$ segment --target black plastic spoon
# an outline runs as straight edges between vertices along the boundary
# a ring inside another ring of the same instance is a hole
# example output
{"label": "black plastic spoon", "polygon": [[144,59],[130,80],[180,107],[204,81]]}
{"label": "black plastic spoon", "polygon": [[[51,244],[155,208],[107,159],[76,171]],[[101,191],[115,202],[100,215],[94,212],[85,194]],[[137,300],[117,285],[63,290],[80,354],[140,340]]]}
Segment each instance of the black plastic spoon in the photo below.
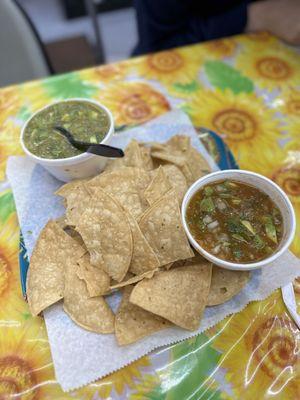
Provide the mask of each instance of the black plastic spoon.
{"label": "black plastic spoon", "polygon": [[54,126],[54,129],[64,136],[69,142],[72,146],[82,151],[87,152],[101,156],[113,158],[119,158],[124,157],[124,153],[122,149],[103,144],[95,144],[87,142],[83,142],[75,139],[72,134],[72,133],[63,127],[59,126]]}

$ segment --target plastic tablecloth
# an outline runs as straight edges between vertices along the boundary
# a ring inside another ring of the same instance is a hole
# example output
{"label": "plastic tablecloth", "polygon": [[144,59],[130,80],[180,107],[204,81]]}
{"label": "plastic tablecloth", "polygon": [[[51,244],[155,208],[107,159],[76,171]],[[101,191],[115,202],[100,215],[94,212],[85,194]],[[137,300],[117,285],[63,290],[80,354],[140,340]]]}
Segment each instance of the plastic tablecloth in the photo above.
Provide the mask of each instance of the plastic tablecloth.
{"label": "plastic tablecloth", "polygon": [[[300,399],[299,331],[286,311],[279,289],[264,301],[252,303],[241,312],[226,319],[213,328],[194,338],[159,350],[103,379],[70,393],[63,393],[55,378],[45,325],[41,317],[31,317],[21,291],[19,271],[19,228],[13,198],[5,176],[6,159],[11,155],[23,154],[18,140],[21,125],[34,111],[52,101],[73,97],[87,97],[101,101],[112,110],[119,135],[126,127],[140,124],[175,107],[181,108],[188,113],[196,127],[206,127],[220,135],[233,153],[240,167],[260,173],[271,178],[287,192],[294,206],[298,222],[296,237],[291,248],[296,255],[300,256],[300,55],[296,50],[283,44],[267,33],[243,35],[153,54],[120,62],[0,89],[0,399],[24,399],[28,400],[47,399],[167,399],[239,399]],[[214,140],[205,140],[208,150],[218,159],[219,155]],[[293,283],[300,307],[300,279]]]}

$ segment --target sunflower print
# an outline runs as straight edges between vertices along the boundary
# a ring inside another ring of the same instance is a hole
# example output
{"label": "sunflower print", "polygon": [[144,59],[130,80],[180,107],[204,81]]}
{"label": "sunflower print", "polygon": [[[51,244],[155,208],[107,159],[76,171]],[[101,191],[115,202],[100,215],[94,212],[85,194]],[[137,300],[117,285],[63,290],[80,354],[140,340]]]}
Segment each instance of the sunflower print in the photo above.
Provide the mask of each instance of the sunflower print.
{"label": "sunflower print", "polygon": [[0,127],[0,181],[5,179],[5,175],[6,163],[8,157],[14,155],[19,155],[23,154],[21,146],[19,142],[19,139],[21,128],[11,120],[6,120]]}
{"label": "sunflower print", "polygon": [[279,124],[275,117],[275,112],[267,108],[261,99],[254,94],[248,94],[242,93],[235,95],[229,90],[222,91],[218,90],[214,91],[204,91],[198,96],[194,98],[187,105],[185,109],[190,115],[195,125],[210,129],[219,133],[234,154],[237,162],[241,168],[251,170],[269,176],[284,155],[278,144],[281,134],[279,128]]}
{"label": "sunflower print", "polygon": [[143,123],[160,115],[170,110],[170,106],[166,98],[162,94],[146,83],[134,82],[120,82],[120,83],[108,86],[105,91],[101,91],[95,98],[109,108],[114,116],[115,123],[117,126],[128,125],[134,125]]}
{"label": "sunflower print", "polygon": [[236,59],[236,67],[243,72],[243,74],[254,80],[259,87],[270,90],[284,88],[288,85],[293,86],[300,85],[300,73],[299,71],[300,55],[290,50],[286,46],[278,45],[255,52],[242,51]]}
{"label": "sunflower print", "polygon": [[144,357],[140,359],[119,370],[105,378],[97,381],[82,389],[78,390],[74,392],[81,400],[94,399],[96,395],[102,399],[107,399],[114,394],[121,396],[128,388],[132,389],[136,386],[138,382],[145,379],[145,373],[147,369],[151,365],[149,357]]}
{"label": "sunflower print", "polygon": [[285,310],[279,291],[276,291],[273,295],[264,301],[251,303],[243,312],[232,316],[218,326],[221,330],[212,343],[217,350],[222,351],[220,366],[226,369],[225,376],[227,380],[231,382],[233,391],[237,399],[249,400],[257,397],[258,392],[263,397],[267,395],[271,397],[280,393],[281,398],[293,400],[300,398],[300,388],[298,383],[300,376],[299,344],[300,334],[298,329]]}
{"label": "sunflower print", "polygon": [[60,387],[55,381],[50,350],[44,325],[38,317],[30,320],[18,329],[11,329],[2,327],[0,331],[0,398],[3,399],[17,398],[21,400],[51,400],[49,399],[63,400],[72,399],[69,395],[63,393]]}
{"label": "sunflower print", "polygon": [[265,31],[260,31],[262,32],[251,32],[251,33],[234,36],[234,40],[238,43],[245,46],[245,47],[249,49],[248,51],[254,52],[258,50],[262,50],[262,49],[280,45],[280,42],[276,37],[269,33]]}
{"label": "sunflower print", "polygon": [[[300,256],[300,150],[298,153],[298,158],[297,162],[292,163],[288,163],[280,167],[273,172],[272,176],[272,180],[278,184],[286,193],[289,197],[293,205],[295,211],[297,223],[296,226],[296,232],[294,240],[290,248],[299,258]],[[292,160],[292,157],[289,157],[288,160]]]}
{"label": "sunflower print", "polygon": [[297,307],[297,311],[299,315],[300,313],[300,277],[299,277],[295,279],[293,283],[294,290],[296,301]]}
{"label": "sunflower print", "polygon": [[34,112],[54,101],[47,93],[41,82],[31,82],[20,87],[20,95],[22,99],[22,106],[27,108],[27,113],[26,117],[29,118],[33,112]]}
{"label": "sunflower print", "polygon": [[145,374],[143,377],[142,381],[138,382],[139,383],[135,385],[133,392],[129,395],[129,400],[146,400],[146,399],[150,400],[164,398],[160,390],[160,384],[161,384],[160,380],[157,375],[153,375]]}
{"label": "sunflower print", "polygon": [[86,69],[79,72],[79,76],[84,80],[90,81],[94,84],[102,83],[105,84],[113,83],[120,80],[124,79],[127,73],[127,68],[128,62],[124,61],[124,62],[108,64],[99,66],[94,68]]}
{"label": "sunflower print", "polygon": [[208,41],[202,44],[201,48],[206,51],[208,59],[209,58],[211,58],[222,59],[226,57],[230,57],[233,56],[237,47],[237,43],[232,39],[223,38],[223,39],[214,40]]}
{"label": "sunflower print", "polygon": [[[23,315],[27,313],[28,308],[22,297],[20,283],[18,257],[19,245],[19,231],[16,213],[14,212],[4,221],[0,221],[0,306],[0,325],[13,326],[18,325],[18,321],[23,319]],[[2,197],[6,195],[3,193]]]}
{"label": "sunflower print", "polygon": [[[274,100],[272,104],[274,108],[275,108],[282,113],[288,123],[292,117],[292,119],[297,119],[298,125],[298,131],[299,133],[300,123],[300,91],[295,88],[290,87],[285,89],[281,92],[279,97]],[[294,128],[288,130],[293,133]]]}
{"label": "sunflower print", "polygon": [[18,111],[21,106],[19,95],[19,88],[16,86],[13,86],[1,89],[0,94],[0,127],[8,118],[13,116],[17,114]]}
{"label": "sunflower print", "polygon": [[164,84],[171,84],[176,82],[183,83],[188,83],[196,79],[204,59],[204,53],[201,46],[197,45],[187,47],[158,52],[136,59],[136,64],[138,71],[138,75],[150,80],[156,80]]}

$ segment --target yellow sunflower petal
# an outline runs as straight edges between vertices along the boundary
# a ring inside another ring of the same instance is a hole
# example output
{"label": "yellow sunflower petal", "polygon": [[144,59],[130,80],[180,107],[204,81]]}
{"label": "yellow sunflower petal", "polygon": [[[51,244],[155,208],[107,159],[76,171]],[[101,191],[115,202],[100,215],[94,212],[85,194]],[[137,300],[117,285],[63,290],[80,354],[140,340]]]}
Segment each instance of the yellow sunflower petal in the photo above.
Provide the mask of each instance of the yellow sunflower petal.
{"label": "yellow sunflower petal", "polygon": [[16,213],[14,212],[5,222],[5,224],[0,224],[0,305],[0,326],[14,326],[18,320],[22,320],[22,315],[28,311],[28,307],[22,296],[21,289],[19,271],[19,263],[18,259],[19,249],[19,230]]}
{"label": "yellow sunflower petal", "polygon": [[33,81],[35,82],[30,82],[20,87],[20,95],[22,99],[22,105],[28,108],[28,110],[32,113],[47,105],[55,100],[48,96],[40,81]]}
{"label": "yellow sunflower petal", "polygon": [[6,119],[16,114],[17,114],[18,111],[21,105],[19,94],[19,88],[16,86],[12,86],[0,90],[0,127],[2,123],[3,124]]}
{"label": "yellow sunflower petal", "polygon": [[19,140],[21,128],[11,120],[6,120],[0,127],[0,180],[4,180],[5,176],[6,162],[8,157],[14,155],[19,155],[24,154],[20,144]]}
{"label": "yellow sunflower petal", "polygon": [[[272,103],[273,107],[282,113],[284,117],[289,122],[291,118],[293,119],[297,119],[296,123],[298,122],[298,134],[300,126],[300,91],[295,88],[290,87],[285,89],[280,93],[279,97],[275,98]],[[291,133],[295,130],[294,129],[290,129]]]}
{"label": "yellow sunflower petal", "polygon": [[226,377],[232,385],[233,391],[238,399],[249,400],[257,397],[258,392],[263,398],[267,393],[270,397],[280,394],[280,398],[291,399],[299,398],[300,392],[299,383],[300,366],[298,358],[298,349],[300,334],[297,328],[286,312],[281,297],[279,289],[270,297],[264,301],[251,303],[247,308],[240,313],[232,316],[218,326],[221,330],[212,343],[216,349],[222,351],[220,366],[226,369]]}
{"label": "yellow sunflower petal", "polygon": [[47,336],[44,324],[40,318],[36,318],[15,329],[1,327],[0,332],[0,398],[5,399],[16,398],[24,400],[42,400],[47,398],[65,400],[73,398],[67,394],[63,393],[60,387],[55,380],[50,350],[48,343]]}
{"label": "yellow sunflower petal", "polygon": [[106,83],[104,84],[111,83],[124,79],[125,76],[128,70],[128,61],[113,63],[87,69],[78,72],[79,76],[83,79],[89,81],[93,83]]}
{"label": "yellow sunflower petal", "polygon": [[283,45],[278,45],[270,48],[266,47],[260,51],[252,52],[244,51],[240,53],[236,60],[236,67],[243,72],[243,74],[254,80],[257,85],[263,88],[271,90],[281,88],[283,88],[288,85],[295,86],[300,84],[300,70],[299,72],[300,55]]}
{"label": "yellow sunflower petal", "polygon": [[209,58],[220,58],[220,59],[233,56],[235,51],[237,47],[237,43],[234,38],[222,38],[224,39],[213,40],[202,43],[201,46],[204,51],[206,51],[206,56]]}
{"label": "yellow sunflower petal", "polygon": [[262,32],[256,32],[245,34],[234,36],[235,41],[239,43],[240,44],[244,44],[247,49],[247,51],[252,52],[250,51],[256,52],[264,48],[269,48],[272,46],[276,46],[280,44],[279,40],[276,37],[269,33],[265,31],[260,31]]}
{"label": "yellow sunflower petal", "polygon": [[135,64],[138,70],[138,74],[141,76],[151,80],[157,80],[162,83],[169,84],[176,82],[187,83],[195,80],[203,62],[205,50],[202,50],[201,45],[196,45],[154,53],[137,59]]}
{"label": "yellow sunflower petal", "polygon": [[282,166],[275,169],[271,176],[274,181],[286,192],[290,199],[294,207],[297,222],[296,227],[296,232],[295,237],[290,249],[300,258],[300,150],[298,153],[299,158],[297,163],[289,164],[285,164]]}
{"label": "yellow sunflower petal", "polygon": [[133,125],[142,123],[154,118],[170,110],[169,104],[167,100],[163,95],[148,84],[137,82],[121,82],[108,86],[105,90],[100,92],[96,98],[110,109],[114,117],[115,123],[117,125]]}
{"label": "yellow sunflower petal", "polygon": [[261,99],[254,94],[246,94],[242,93],[235,95],[229,90],[223,91],[217,90],[215,91],[203,91],[193,98],[187,105],[187,109],[195,125],[204,127],[215,131],[220,134],[233,152],[240,168],[248,169],[269,176],[270,174],[283,158],[284,154],[278,144],[281,134],[278,121],[275,117],[275,112],[267,108]]}

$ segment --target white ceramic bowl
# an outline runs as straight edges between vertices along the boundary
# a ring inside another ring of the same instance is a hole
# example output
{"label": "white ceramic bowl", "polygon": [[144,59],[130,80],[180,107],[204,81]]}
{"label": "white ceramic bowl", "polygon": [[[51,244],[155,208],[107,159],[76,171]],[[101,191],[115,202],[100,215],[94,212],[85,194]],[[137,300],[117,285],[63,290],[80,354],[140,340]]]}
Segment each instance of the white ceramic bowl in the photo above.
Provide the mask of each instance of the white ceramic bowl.
{"label": "white ceramic bowl", "polygon": [[[182,219],[184,228],[190,242],[196,251],[215,264],[226,269],[237,270],[251,270],[261,268],[277,259],[282,254],[287,250],[293,239],[295,234],[296,222],[295,214],[291,203],[287,196],[281,188],[269,179],[261,175],[249,171],[241,170],[225,170],[215,172],[207,175],[196,181],[187,191],[183,200],[182,207]],[[200,246],[193,237],[186,221],[186,209],[192,197],[202,186],[225,179],[230,179],[246,183],[256,187],[268,195],[275,203],[281,211],[283,219],[283,236],[277,250],[270,256],[260,261],[251,263],[240,264],[223,260],[209,253]]]}
{"label": "white ceramic bowl", "polygon": [[109,144],[114,132],[114,123],[112,114],[105,106],[93,100],[81,98],[70,98],[65,100],[54,102],[36,111],[26,122],[23,126],[21,131],[20,140],[21,145],[24,151],[32,160],[41,165],[51,173],[55,177],[63,182],[67,182],[76,179],[81,179],[93,176],[101,172],[104,168],[108,158],[88,153],[83,153],[79,155],[72,157],[60,159],[47,159],[39,157],[30,152],[25,145],[23,139],[26,128],[31,119],[35,117],[40,112],[55,104],[73,101],[77,101],[91,103],[106,111],[110,121],[110,126],[109,130],[102,141],[99,143]]}

